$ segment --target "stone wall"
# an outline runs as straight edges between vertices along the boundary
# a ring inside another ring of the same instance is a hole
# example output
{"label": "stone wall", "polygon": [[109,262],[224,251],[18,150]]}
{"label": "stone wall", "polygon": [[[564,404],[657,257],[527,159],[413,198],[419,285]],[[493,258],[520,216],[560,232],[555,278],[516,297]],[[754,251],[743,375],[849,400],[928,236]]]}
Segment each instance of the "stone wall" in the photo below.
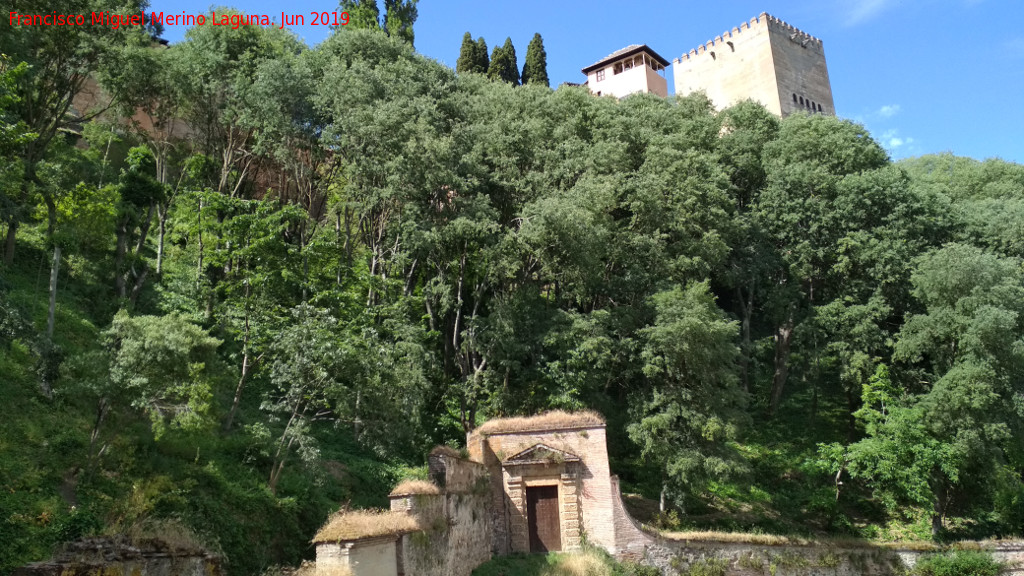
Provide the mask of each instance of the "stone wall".
{"label": "stone wall", "polygon": [[[884,547],[832,545],[825,543],[804,546],[794,545],[764,545],[727,542],[674,540],[660,537],[647,547],[641,563],[659,568],[664,576],[679,576],[700,565],[723,567],[725,576],[895,576],[912,567],[925,552],[914,550]],[[1024,542],[980,544],[979,548],[987,550],[999,561],[1006,563],[1009,567],[1007,575],[1024,576]]]}
{"label": "stone wall", "polygon": [[623,504],[619,484],[617,476],[612,478],[613,512],[616,548],[608,551],[619,560],[625,560],[637,562],[643,559],[648,548],[657,544],[657,536],[643,530],[637,521],[632,518]]}
{"label": "stone wall", "polygon": [[835,111],[822,41],[770,15],[764,14],[732,29],[674,60],[675,93],[680,96],[700,91],[705,92],[718,110],[747,99],[757,101],[775,114],[783,116],[799,110],[810,111],[810,102],[821,105],[820,113],[834,115]]}
{"label": "stone wall", "polygon": [[158,538],[133,543],[121,538],[89,538],[64,545],[54,556],[52,560],[31,564],[14,570],[11,576],[220,576],[222,572],[220,558],[199,550],[185,550],[172,548]]}
{"label": "stone wall", "polygon": [[430,473],[435,483],[444,486],[442,494],[404,497],[401,506],[411,505],[411,510],[425,520],[426,530],[402,536],[400,544],[401,564],[404,574],[411,576],[469,576],[473,569],[491,559],[491,517],[489,513],[490,497],[486,468],[480,464],[442,454],[430,455]]}
{"label": "stone wall", "polygon": [[782,116],[801,111],[819,112],[828,115],[836,115],[823,46],[821,41],[769,15],[767,18],[771,41],[771,46]]}

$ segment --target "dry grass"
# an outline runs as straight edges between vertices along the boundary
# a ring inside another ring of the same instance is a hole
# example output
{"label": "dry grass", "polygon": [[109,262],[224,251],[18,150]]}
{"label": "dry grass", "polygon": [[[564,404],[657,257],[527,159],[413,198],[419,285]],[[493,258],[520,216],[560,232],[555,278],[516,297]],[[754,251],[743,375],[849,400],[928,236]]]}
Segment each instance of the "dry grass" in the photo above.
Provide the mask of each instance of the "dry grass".
{"label": "dry grass", "polygon": [[390,492],[390,496],[428,494],[432,495],[441,494],[440,488],[428,481],[422,480],[408,479],[401,482]]}
{"label": "dry grass", "polygon": [[494,434],[578,428],[602,426],[606,423],[601,415],[593,411],[582,411],[572,413],[558,410],[547,412],[533,417],[514,417],[497,419],[486,422],[475,431],[480,434]]}
{"label": "dry grass", "polygon": [[930,542],[918,541],[885,542],[864,540],[849,538],[826,538],[816,539],[776,535],[707,531],[688,531],[684,532],[662,532],[661,536],[667,539],[684,541],[734,543],[773,546],[815,546],[826,545],[842,548],[877,548],[924,551],[930,551],[939,550],[938,546]]}
{"label": "dry grass", "polygon": [[544,571],[543,576],[612,576],[612,571],[604,559],[597,554],[592,552],[568,553],[560,557],[557,563]]}
{"label": "dry grass", "polygon": [[442,455],[452,457],[452,458],[463,459],[464,455],[457,450],[448,446],[444,445],[439,445],[431,450],[430,455]]}
{"label": "dry grass", "polygon": [[741,543],[776,546],[785,545],[807,546],[816,543],[807,539],[766,534],[759,534],[737,533],[710,531],[686,531],[684,532],[663,532],[662,536],[671,540],[680,540],[706,542]]}
{"label": "dry grass", "polygon": [[366,510],[359,510],[338,513],[332,516],[316,535],[313,540],[313,544],[355,540],[380,536],[397,535],[418,531],[424,529],[416,517],[405,512]]}

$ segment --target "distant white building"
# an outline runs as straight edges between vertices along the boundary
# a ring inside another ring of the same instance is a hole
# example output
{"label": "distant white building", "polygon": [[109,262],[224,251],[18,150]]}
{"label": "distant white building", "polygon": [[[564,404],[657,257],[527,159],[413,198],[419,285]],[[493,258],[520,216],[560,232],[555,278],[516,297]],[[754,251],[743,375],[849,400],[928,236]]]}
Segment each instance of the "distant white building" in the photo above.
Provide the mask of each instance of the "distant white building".
{"label": "distant white building", "polygon": [[662,97],[667,97],[667,80],[665,76],[665,69],[670,62],[645,45],[632,45],[615,52],[595,63],[581,70],[588,77],[587,84],[591,92],[597,95],[609,95],[621,98],[634,93],[652,93]]}

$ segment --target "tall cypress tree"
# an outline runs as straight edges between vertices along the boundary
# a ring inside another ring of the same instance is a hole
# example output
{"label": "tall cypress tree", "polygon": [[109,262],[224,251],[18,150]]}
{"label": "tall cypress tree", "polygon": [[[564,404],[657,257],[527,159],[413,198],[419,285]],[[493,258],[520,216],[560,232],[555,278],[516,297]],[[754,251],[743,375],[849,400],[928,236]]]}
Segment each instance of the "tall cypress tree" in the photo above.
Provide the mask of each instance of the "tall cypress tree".
{"label": "tall cypress tree", "polygon": [[508,57],[511,69],[507,78],[502,78],[514,85],[519,85],[520,81],[520,77],[517,58],[515,49],[510,37],[507,37],[503,50]]}
{"label": "tall cypress tree", "polygon": [[493,81],[500,81],[511,82],[512,75],[511,70],[513,67],[508,56],[503,47],[499,46],[495,46],[490,57],[490,63],[487,74],[489,79]]}
{"label": "tall cypress tree", "polygon": [[489,71],[490,63],[488,55],[488,48],[484,38],[482,36],[477,39],[476,57],[477,59],[476,67],[479,72],[485,74]]}
{"label": "tall cypress tree", "polygon": [[[470,32],[467,31],[464,35],[456,68],[456,73],[477,72],[482,72],[478,68],[479,64],[479,59],[477,53],[477,44],[473,40]],[[486,68],[482,71],[486,73]]]}
{"label": "tall cypress tree", "polygon": [[383,27],[389,36],[400,39],[412,45],[414,41],[413,26],[418,16],[417,0],[384,0],[386,10]]}
{"label": "tall cypress tree", "polygon": [[345,28],[362,29],[381,29],[380,20],[380,13],[376,0],[342,0],[341,5],[342,11],[348,12],[350,18],[349,23]]}
{"label": "tall cypress tree", "polygon": [[521,79],[523,85],[529,84],[543,84],[545,87],[550,85],[546,67],[546,52],[544,48],[542,37],[536,32],[528,47]]}
{"label": "tall cypress tree", "polygon": [[412,44],[414,39],[413,26],[418,15],[417,0],[385,0],[385,14],[382,19],[377,0],[341,0],[340,6],[342,10],[348,12],[350,17],[349,24],[344,28],[382,30],[391,37],[398,38]]}

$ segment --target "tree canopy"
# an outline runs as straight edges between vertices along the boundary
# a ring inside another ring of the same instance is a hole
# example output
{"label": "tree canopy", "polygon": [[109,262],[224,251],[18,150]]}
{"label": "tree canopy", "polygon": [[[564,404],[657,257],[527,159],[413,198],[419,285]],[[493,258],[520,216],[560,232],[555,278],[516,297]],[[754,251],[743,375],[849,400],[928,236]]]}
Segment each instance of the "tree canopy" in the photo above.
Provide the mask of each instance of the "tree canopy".
{"label": "tree canopy", "polygon": [[[13,490],[0,507],[0,571],[41,558],[59,541],[172,520],[199,534],[216,534],[234,575],[299,561],[326,514],[342,501],[361,507],[386,504],[387,490],[401,476],[423,474],[424,455],[436,444],[457,446],[486,419],[556,409],[598,411],[606,418],[611,465],[625,489],[661,502],[650,523],[677,530],[683,520],[699,527],[856,536],[983,537],[1020,531],[1024,521],[1024,325],[1021,228],[1024,174],[1018,165],[937,155],[894,163],[862,125],[816,114],[778,118],[749,100],[719,111],[702,95],[664,99],[648,94],[596,99],[583,87],[548,88],[541,37],[528,48],[522,87],[510,38],[487,59],[486,44],[466,33],[457,71],[414,52],[414,2],[351,2],[354,23],[312,48],[281,28],[196,27],[179,43],[154,49],[148,36],[107,37],[97,27],[68,32],[69,47],[26,33],[0,36],[7,59],[0,63],[0,195],[10,257],[0,270],[0,456],[0,481]],[[87,80],[104,93],[102,110],[66,114]]]}

